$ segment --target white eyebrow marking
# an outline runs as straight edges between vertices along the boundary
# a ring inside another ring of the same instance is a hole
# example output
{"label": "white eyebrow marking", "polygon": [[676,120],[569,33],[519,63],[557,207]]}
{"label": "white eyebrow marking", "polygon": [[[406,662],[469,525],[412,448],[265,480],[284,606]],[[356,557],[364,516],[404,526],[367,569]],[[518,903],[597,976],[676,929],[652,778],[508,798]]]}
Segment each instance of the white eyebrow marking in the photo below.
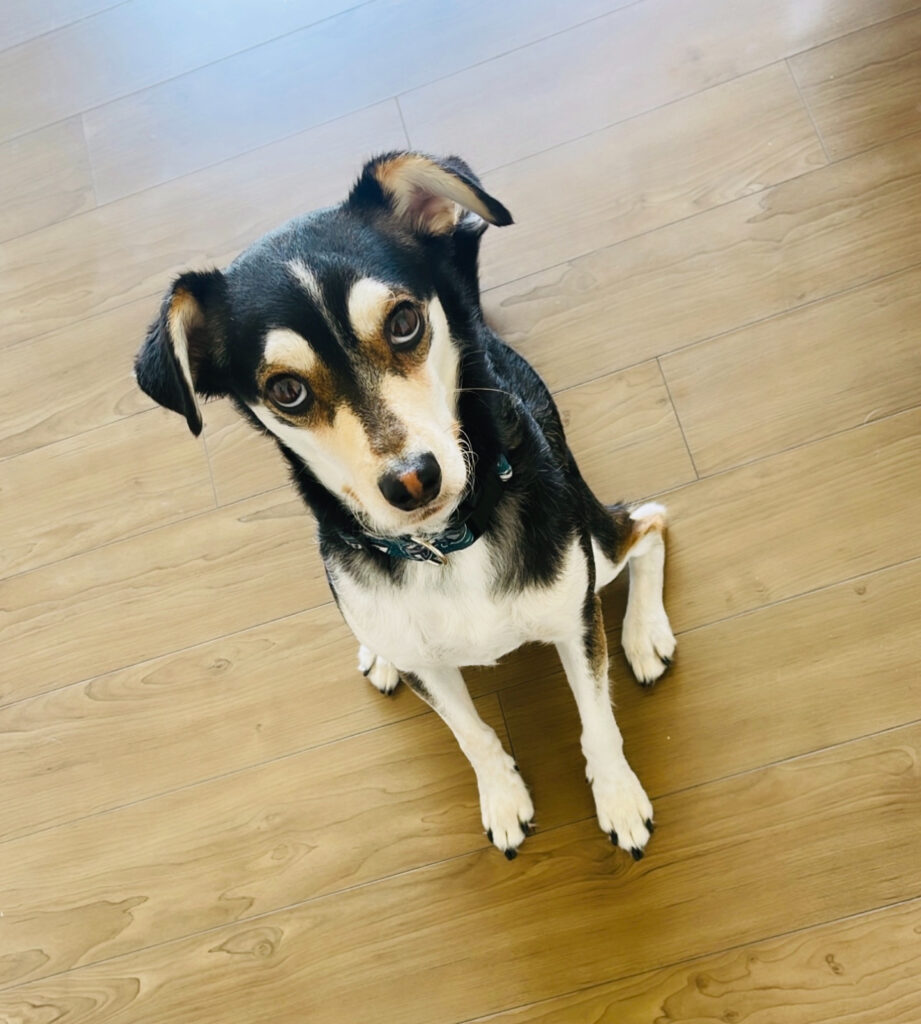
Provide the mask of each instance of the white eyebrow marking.
{"label": "white eyebrow marking", "polygon": [[315,302],[322,307],[323,303],[321,290],[317,279],[313,272],[303,261],[295,259],[288,262],[287,267],[292,275],[304,288]]}
{"label": "white eyebrow marking", "polygon": [[349,292],[347,307],[349,319],[356,334],[363,339],[373,338],[379,331],[383,318],[384,311],[393,294],[391,288],[379,280],[366,277],[358,280],[353,284]]}
{"label": "white eyebrow marking", "polygon": [[317,365],[318,357],[309,344],[300,334],[287,328],[275,328],[266,333],[263,354],[263,359],[266,364],[277,364],[307,374]]}

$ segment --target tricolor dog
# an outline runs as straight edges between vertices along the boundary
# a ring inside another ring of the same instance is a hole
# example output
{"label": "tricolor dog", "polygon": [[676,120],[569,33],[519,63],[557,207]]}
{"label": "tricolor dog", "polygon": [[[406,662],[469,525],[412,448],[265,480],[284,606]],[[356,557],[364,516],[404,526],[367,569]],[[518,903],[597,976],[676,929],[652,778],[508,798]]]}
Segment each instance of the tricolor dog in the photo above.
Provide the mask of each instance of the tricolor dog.
{"label": "tricolor dog", "polygon": [[665,510],[658,504],[604,507],[582,480],[549,391],[528,363],[489,329],[481,310],[477,274],[478,244],[487,224],[509,225],[512,218],[462,161],[396,151],[369,161],[345,202],[291,221],[252,245],[226,269],[184,273],[173,284],[135,362],[138,384],[157,402],[182,414],[195,435],[203,428],[198,397],[228,396],[243,415],[276,440],[297,487],[316,518],[320,550],[333,594],[359,645],[359,669],[385,694],[403,680],[446,721],[476,772],[485,834],[510,860],[530,830],[534,811],[528,788],[495,732],[479,718],[461,675],[463,666],[489,664],[530,640],[556,645],[582,720],[582,745],[601,829],[638,860],[652,832],[653,807],[625,757],[609,698],[608,657],[598,592],[626,566],[631,578],[622,645],[638,682],[652,684],[669,666],[676,645],[663,604]]}

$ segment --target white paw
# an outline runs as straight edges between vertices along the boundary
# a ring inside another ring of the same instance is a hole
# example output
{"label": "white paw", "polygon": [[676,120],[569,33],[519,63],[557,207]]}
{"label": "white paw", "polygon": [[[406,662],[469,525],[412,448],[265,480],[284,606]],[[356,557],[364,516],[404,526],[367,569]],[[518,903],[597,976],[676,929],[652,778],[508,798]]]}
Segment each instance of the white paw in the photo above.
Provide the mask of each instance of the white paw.
{"label": "white paw", "polygon": [[517,849],[532,830],[534,807],[527,788],[510,757],[504,753],[494,761],[494,767],[477,774],[483,826],[489,840],[511,860],[517,855]]}
{"label": "white paw", "polygon": [[400,680],[399,672],[393,664],[377,656],[367,646],[361,645],[359,649],[358,662],[359,671],[367,678],[377,690],[386,695],[393,693]]}
{"label": "white paw", "polygon": [[661,606],[648,614],[629,607],[623,623],[622,646],[636,680],[645,686],[657,681],[671,664],[676,648],[676,642],[665,610]]}
{"label": "white paw", "polygon": [[644,849],[653,831],[653,808],[640,782],[626,761],[622,759],[603,771],[589,772],[600,828],[611,837],[612,843],[631,853],[635,861],[642,858]]}

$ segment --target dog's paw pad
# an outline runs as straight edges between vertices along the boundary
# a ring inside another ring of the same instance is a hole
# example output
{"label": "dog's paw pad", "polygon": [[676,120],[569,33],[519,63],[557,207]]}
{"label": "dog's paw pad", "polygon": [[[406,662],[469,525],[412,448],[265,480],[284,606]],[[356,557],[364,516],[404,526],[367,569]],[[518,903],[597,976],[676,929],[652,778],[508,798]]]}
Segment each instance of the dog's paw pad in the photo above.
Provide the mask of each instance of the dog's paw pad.
{"label": "dog's paw pad", "polygon": [[623,649],[634,676],[641,685],[648,686],[658,680],[673,663],[676,643],[667,615],[663,609],[653,615],[644,617],[631,612],[625,617],[622,636]]}
{"label": "dog's paw pad", "polygon": [[495,763],[489,770],[478,773],[482,821],[487,838],[510,860],[516,856],[517,849],[533,829],[534,808],[526,786],[521,777],[512,766],[511,759],[504,756],[496,759]]}
{"label": "dog's paw pad", "polygon": [[363,645],[359,648],[358,669],[380,693],[387,695],[392,695],[400,681],[399,671],[391,663],[377,656]]}
{"label": "dog's paw pad", "polygon": [[652,806],[639,780],[625,762],[606,771],[594,770],[595,782],[592,786],[600,828],[610,837],[612,844],[630,853],[636,861],[641,858],[645,847],[654,830]]}

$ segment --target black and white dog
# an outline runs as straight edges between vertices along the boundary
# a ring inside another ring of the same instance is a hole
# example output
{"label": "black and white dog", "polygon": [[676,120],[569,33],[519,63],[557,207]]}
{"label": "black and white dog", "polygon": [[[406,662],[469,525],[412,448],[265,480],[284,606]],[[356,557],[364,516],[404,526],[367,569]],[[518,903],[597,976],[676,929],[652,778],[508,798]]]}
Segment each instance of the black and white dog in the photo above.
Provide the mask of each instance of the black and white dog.
{"label": "black and white dog", "polygon": [[460,667],[491,663],[529,640],[555,644],[582,718],[582,745],[601,829],[638,860],[652,832],[652,805],[624,756],[609,697],[608,659],[598,591],[629,565],[630,587],[622,643],[637,680],[649,685],[667,669],[676,645],[662,601],[665,510],[658,504],[605,508],[579,474],[551,395],[531,367],[488,328],[481,311],[477,274],[478,243],[487,224],[510,225],[511,217],[463,162],[400,151],[370,161],[343,204],[293,220],[248,248],[226,271],[186,272],[174,282],[136,360],[137,382],[156,402],[185,415],[193,434],[203,427],[197,396],[229,396],[243,415],[274,437],[291,468],[294,481],[317,520],[320,549],[334,598],[359,642],[359,669],[386,694],[402,679],[447,722],[476,772],[484,829],[510,860],[530,830],[534,810],[528,789],[494,731],[480,719],[464,685]]}

